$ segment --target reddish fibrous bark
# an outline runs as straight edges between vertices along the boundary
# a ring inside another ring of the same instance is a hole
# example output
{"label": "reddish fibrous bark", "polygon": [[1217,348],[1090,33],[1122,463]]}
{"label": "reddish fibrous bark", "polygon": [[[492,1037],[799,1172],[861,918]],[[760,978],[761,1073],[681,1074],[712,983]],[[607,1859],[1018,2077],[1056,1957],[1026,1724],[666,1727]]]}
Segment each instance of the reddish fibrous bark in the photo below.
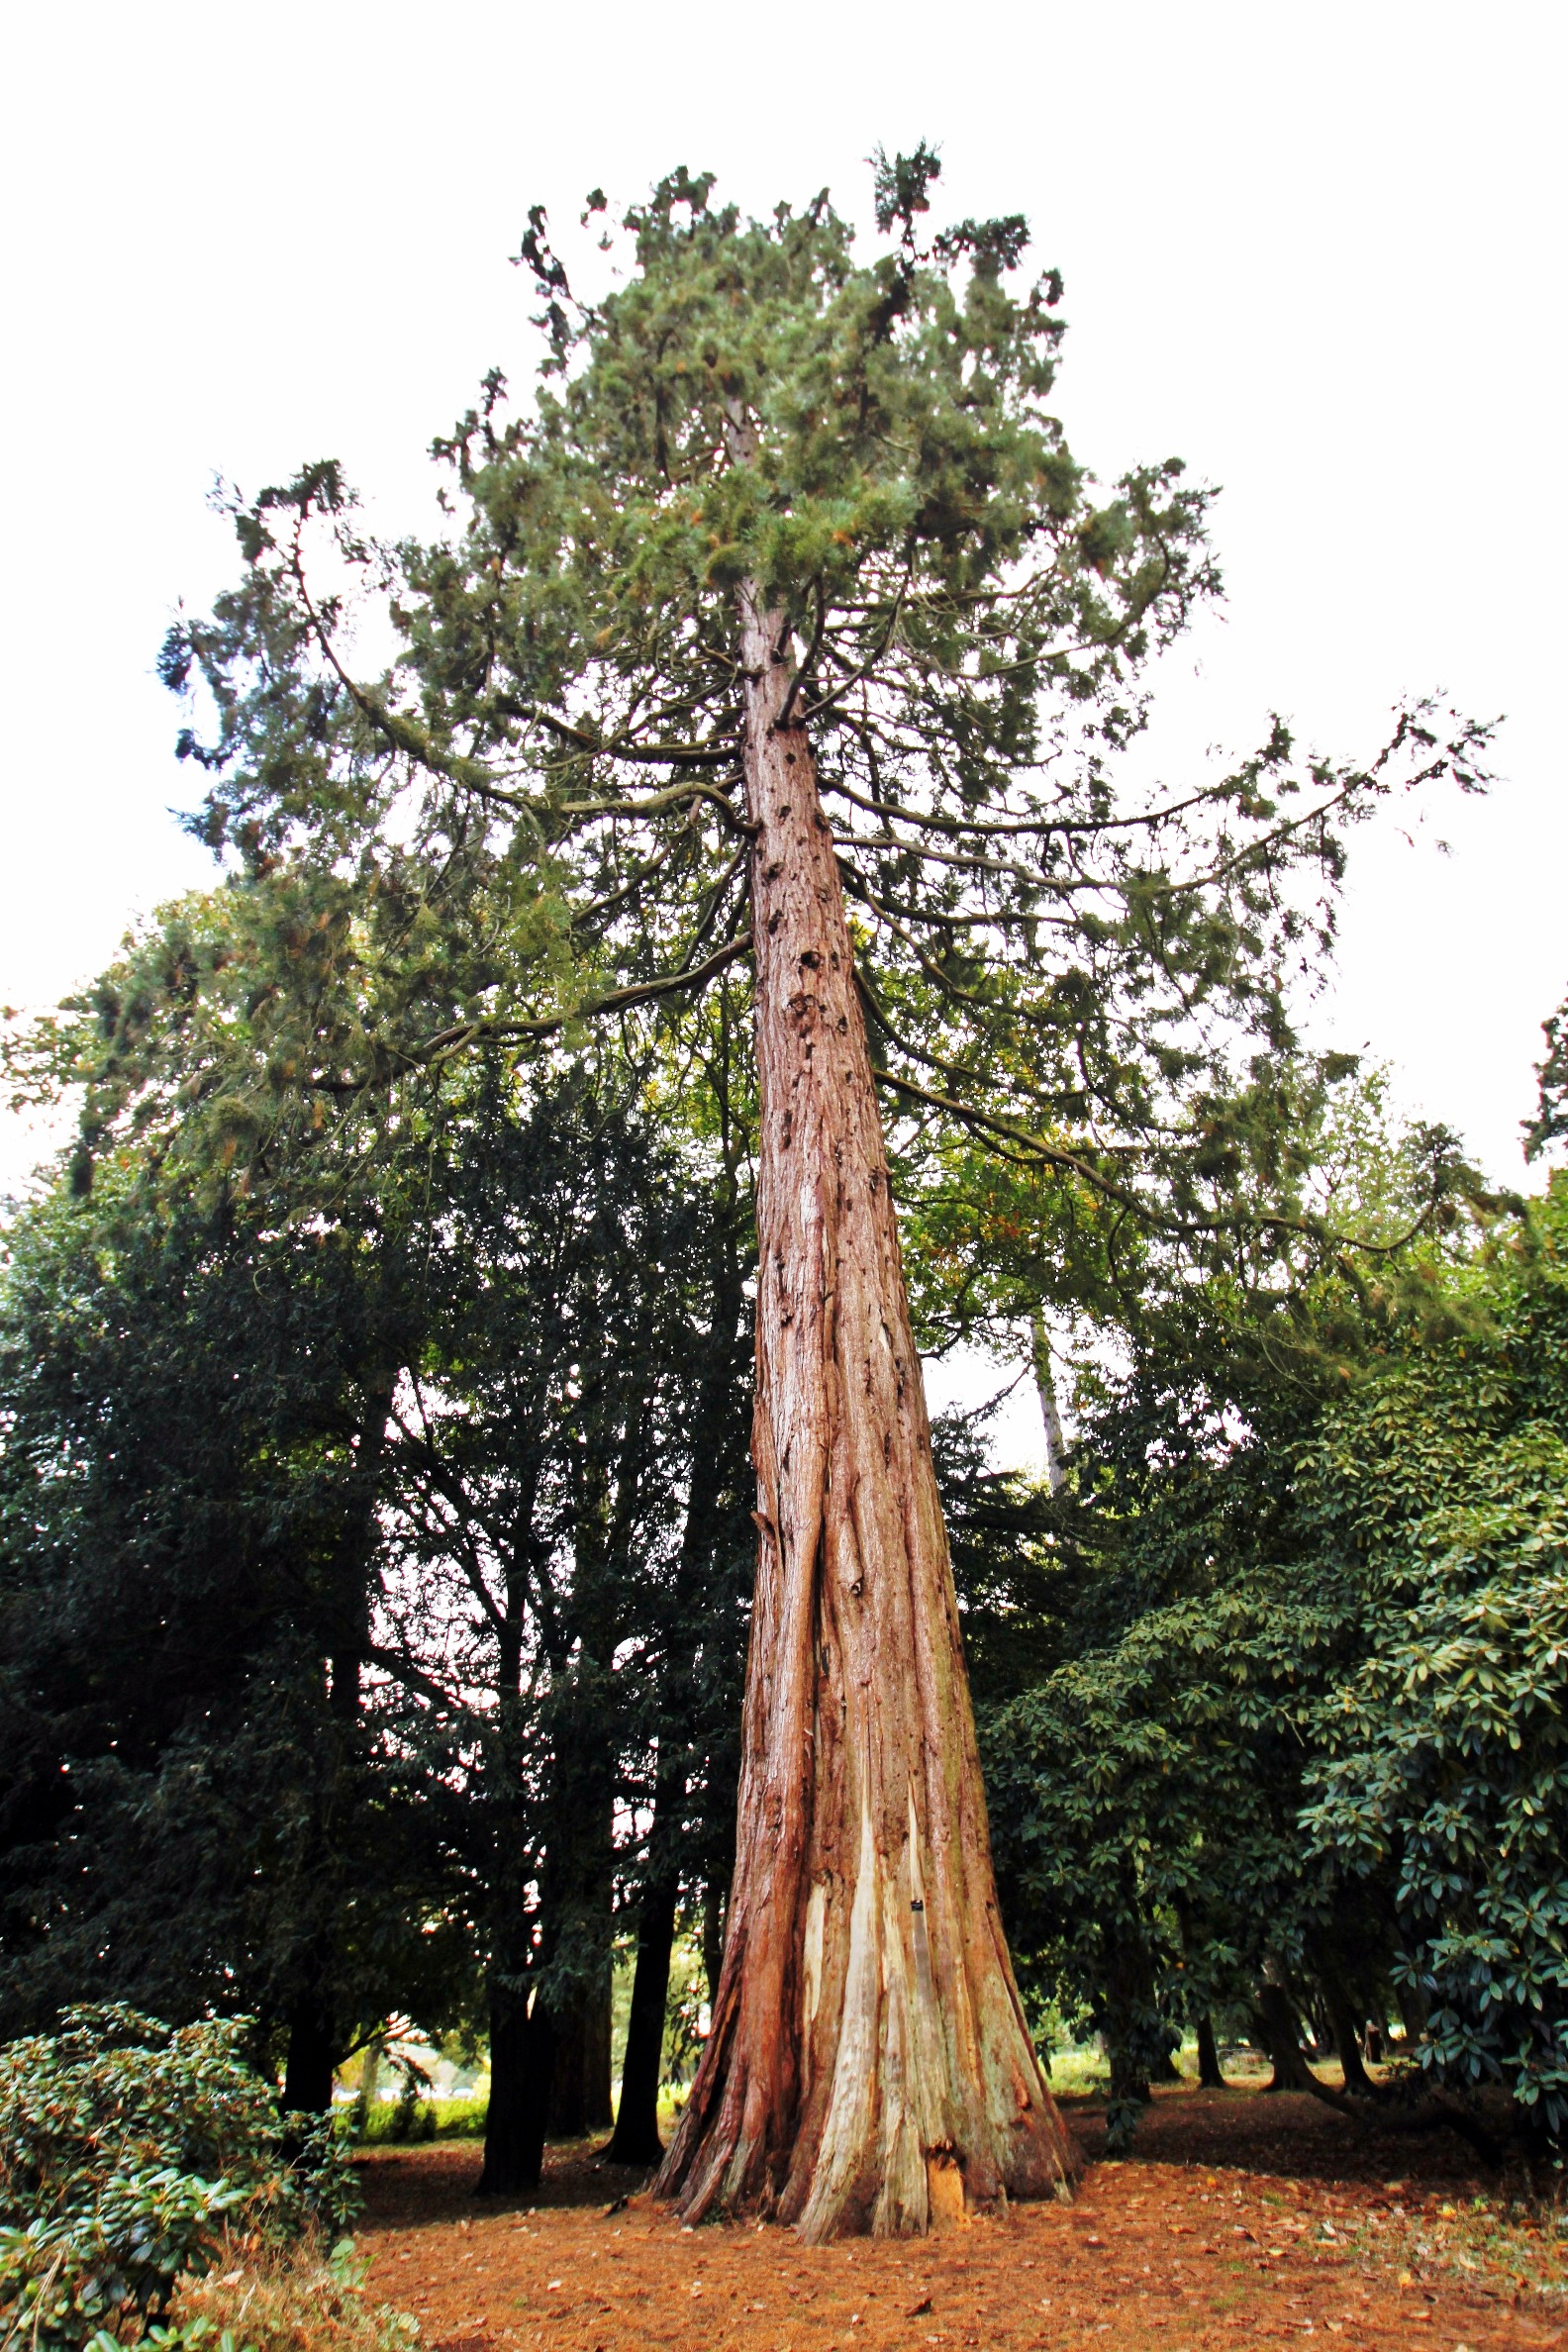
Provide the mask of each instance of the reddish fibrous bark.
{"label": "reddish fibrous bark", "polygon": [[759,1556],[744,1712],[736,1861],[705,2057],[657,2187],[691,2219],[751,2210],[794,2223],[808,2240],[860,2231],[908,2233],[1018,2198],[1067,2192],[1076,2164],[1029,2042],[1000,1922],[958,1616],[840,879],[779,616],[741,593],[745,780],[754,842],[751,888],[760,1113],[755,1423]]}

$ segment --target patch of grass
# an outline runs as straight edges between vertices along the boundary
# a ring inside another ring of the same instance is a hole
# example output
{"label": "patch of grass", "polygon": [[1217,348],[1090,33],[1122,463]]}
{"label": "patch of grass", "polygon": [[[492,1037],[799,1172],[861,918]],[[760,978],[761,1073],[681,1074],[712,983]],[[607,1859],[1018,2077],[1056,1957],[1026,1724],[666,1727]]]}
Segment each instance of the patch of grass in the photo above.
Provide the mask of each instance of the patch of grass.
{"label": "patch of grass", "polygon": [[1052,2053],[1048,2066],[1048,2085],[1053,2094],[1085,2096],[1101,2093],[1109,2089],[1109,2063],[1105,2054],[1093,2044],[1063,2046]]}
{"label": "patch of grass", "polygon": [[357,2136],[361,2145],[483,2137],[488,2107],[487,2090],[475,2094],[442,2096],[435,2093],[412,2106],[405,2102],[379,2102],[369,2110],[364,2127]]}

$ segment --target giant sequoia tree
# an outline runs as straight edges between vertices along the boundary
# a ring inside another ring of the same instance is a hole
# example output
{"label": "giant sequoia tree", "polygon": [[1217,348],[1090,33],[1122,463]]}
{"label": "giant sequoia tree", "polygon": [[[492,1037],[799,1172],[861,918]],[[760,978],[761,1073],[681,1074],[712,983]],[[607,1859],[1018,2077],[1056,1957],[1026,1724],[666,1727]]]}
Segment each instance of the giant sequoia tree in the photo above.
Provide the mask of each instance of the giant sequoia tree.
{"label": "giant sequoia tree", "polygon": [[[825,198],[760,224],[710,204],[710,180],[676,172],[605,240],[627,265],[602,302],[580,304],[536,211],[521,251],[540,290],[546,352],[532,398],[511,410],[500,375],[445,442],[451,534],[437,545],[377,551],[361,540],[336,466],[318,465],[237,513],[246,572],[208,623],[176,630],[164,653],[170,684],[204,680],[217,723],[183,740],[207,771],[204,833],[260,869],[286,852],[330,866],[377,835],[424,859],[433,893],[485,866],[458,1008],[435,1028],[408,1021],[348,1048],[303,1032],[277,1085],[318,1103],[500,1038],[522,1049],[590,1018],[678,1020],[713,974],[751,959],[759,1106],[756,1460],[759,1556],[728,1943],[705,2061],[660,2182],[689,2217],[745,2206],[829,2232],[920,2230],[946,2208],[1061,2185],[1072,2161],[1028,2037],[998,1918],[960,1631],[905,1292],[879,1093],[905,1123],[949,1123],[1095,1192],[1121,1214],[1203,1236],[1226,1229],[1237,1038],[1283,1039],[1285,968],[1326,919],[1318,880],[1338,873],[1338,824],[1401,776],[1467,758],[1414,714],[1364,771],[1297,764],[1283,728],[1234,774],[1141,797],[1119,784],[1119,754],[1141,722],[1137,670],[1214,586],[1199,495],[1170,462],[1096,493],[1046,409],[1060,337],[1055,276],[1015,289],[1025,224],[967,221],[927,242],[930,153],[878,166],[879,250],[863,260]],[[354,582],[383,601],[400,649],[379,679],[353,666]]]}

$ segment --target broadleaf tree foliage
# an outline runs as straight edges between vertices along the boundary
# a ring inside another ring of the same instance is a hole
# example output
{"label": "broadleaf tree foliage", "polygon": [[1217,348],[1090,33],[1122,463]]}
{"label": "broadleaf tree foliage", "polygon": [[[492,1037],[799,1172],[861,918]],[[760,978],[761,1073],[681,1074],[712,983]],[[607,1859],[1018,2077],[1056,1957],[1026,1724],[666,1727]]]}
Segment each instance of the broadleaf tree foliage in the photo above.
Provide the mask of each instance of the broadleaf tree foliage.
{"label": "broadleaf tree foliage", "polygon": [[[1564,1682],[1562,1532],[1564,1496],[1563,1182],[1538,1201],[1482,1211],[1479,1236],[1421,1246],[1376,1272],[1337,1268],[1288,1305],[1248,1302],[1214,1285],[1177,1303],[1083,1407],[1072,1497],[1056,1513],[1053,1572],[1030,1611],[1037,1658],[989,1711],[983,1736],[1003,1897],[1027,1990],[1057,2017],[1094,2023],[1108,2040],[1117,2125],[1127,2134],[1172,2033],[1226,2014],[1273,2056],[1277,2082],[1402,2128],[1454,2127],[1495,2158],[1497,2131],[1561,2142],[1565,2107]],[[1361,2034],[1402,2018],[1394,2078],[1368,2078]],[[1343,2092],[1310,2071],[1303,2039],[1341,2061]]]}
{"label": "broadleaf tree foliage", "polygon": [[[1072,2163],[1032,2052],[999,1924],[958,1622],[890,1192],[884,1105],[902,1164],[959,1133],[1201,1257],[1331,1243],[1331,1220],[1236,1183],[1259,1113],[1253,1062],[1293,1051],[1287,989],[1330,930],[1345,827],[1398,785],[1479,781],[1485,731],[1413,708],[1360,767],[1300,758],[1283,725],[1231,772],[1167,789],[1127,781],[1147,663],[1217,587],[1199,492],[1174,461],[1134,470],[1102,495],[1047,408],[1062,335],[1057,278],[1019,279],[1028,235],[1017,218],[926,230],[936,159],[925,148],[877,166],[877,249],[864,260],[826,198],[750,222],[682,169],[606,233],[623,273],[599,302],[581,303],[536,210],[520,251],[544,301],[539,380],[516,409],[501,378],[441,443],[452,529],[434,545],[372,546],[332,463],[235,508],[245,570],[209,620],[170,633],[165,678],[207,696],[181,742],[207,780],[199,829],[255,880],[277,875],[323,909],[301,938],[341,937],[366,984],[325,1020],[297,974],[246,1000],[239,1048],[250,1082],[196,1081],[186,1133],[224,1133],[228,1165],[264,1184],[280,1146],[346,1099],[428,1079],[472,1050],[576,1042],[593,1020],[655,1025],[678,1055],[703,991],[750,962],[757,1063],[757,1590],[745,1706],[735,1868],[712,2035],[662,2185],[688,2215],[759,2207],[821,2234],[921,2228],[948,2207],[1062,2186]],[[145,1054],[115,1007],[88,1128],[132,1122]],[[355,667],[353,621],[370,607],[396,646],[380,675]],[[390,921],[401,959],[376,960]]]}

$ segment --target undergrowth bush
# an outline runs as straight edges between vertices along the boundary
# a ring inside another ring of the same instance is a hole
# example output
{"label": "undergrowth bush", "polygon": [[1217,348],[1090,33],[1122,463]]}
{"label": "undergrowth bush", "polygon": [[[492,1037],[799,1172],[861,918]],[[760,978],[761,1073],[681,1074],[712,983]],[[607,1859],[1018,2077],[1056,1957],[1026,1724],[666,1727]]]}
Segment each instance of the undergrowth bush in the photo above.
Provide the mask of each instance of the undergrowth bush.
{"label": "undergrowth bush", "polygon": [[0,2352],[79,2352],[84,2344],[150,2340],[167,2318],[177,2278],[211,2270],[223,2248],[242,2236],[251,2245],[281,2244],[312,2228],[340,2231],[355,2198],[346,2156],[327,2124],[278,2114],[271,2088],[245,2059],[245,2020],[203,2021],[175,2029],[119,2004],[67,2010],[56,2035],[25,2037],[0,2048]]}
{"label": "undergrowth bush", "polygon": [[185,2352],[202,2345],[213,2352],[412,2352],[420,2339],[418,2321],[388,2305],[368,2303],[362,2291],[367,2264],[355,2256],[351,2239],[344,2238],[330,2247],[314,2227],[291,2245],[264,2239],[229,2243],[213,2266],[201,2276],[184,2275],[177,2283],[169,2305],[169,2331],[175,2342],[150,2341],[146,2352]]}

